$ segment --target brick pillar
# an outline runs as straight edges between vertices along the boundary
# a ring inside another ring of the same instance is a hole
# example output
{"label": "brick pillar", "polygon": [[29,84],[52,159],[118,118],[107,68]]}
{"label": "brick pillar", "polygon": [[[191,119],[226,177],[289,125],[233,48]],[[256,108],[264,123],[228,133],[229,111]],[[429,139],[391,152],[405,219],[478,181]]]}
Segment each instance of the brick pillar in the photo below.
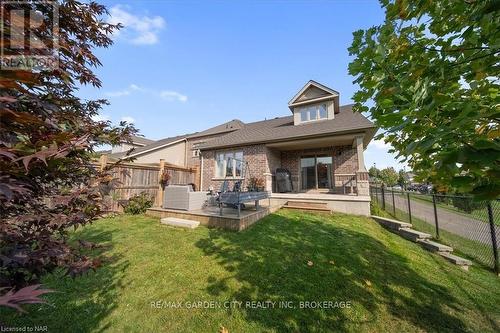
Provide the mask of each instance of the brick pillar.
{"label": "brick pillar", "polygon": [[369,196],[369,176],[364,164],[364,152],[363,137],[359,136],[354,139],[353,146],[355,146],[357,153],[358,165],[358,169],[356,172],[356,180],[357,196]]}
{"label": "brick pillar", "polygon": [[265,191],[269,193],[272,193],[272,174],[270,173],[264,173],[263,175],[265,179]]}

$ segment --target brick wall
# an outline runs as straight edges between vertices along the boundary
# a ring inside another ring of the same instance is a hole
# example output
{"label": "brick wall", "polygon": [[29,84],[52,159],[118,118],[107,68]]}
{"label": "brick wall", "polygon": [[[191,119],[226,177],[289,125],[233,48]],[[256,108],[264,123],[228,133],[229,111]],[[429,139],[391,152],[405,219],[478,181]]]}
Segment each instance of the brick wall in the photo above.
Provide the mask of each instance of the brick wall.
{"label": "brick wall", "polygon": [[350,146],[345,146],[335,147],[335,155],[333,160],[334,162],[334,172],[339,173],[354,173],[358,170],[358,166],[357,149]]}
{"label": "brick wall", "polygon": [[[243,184],[245,185],[250,177],[255,177],[264,178],[265,173],[274,173],[277,168],[285,168],[291,171],[294,191],[299,190],[300,157],[308,155],[322,155],[331,156],[333,161],[333,174],[355,174],[358,168],[357,155],[357,150],[351,146],[340,146],[321,148],[290,151],[280,151],[268,148],[263,145],[254,145],[235,148],[203,151],[203,189],[205,190],[212,186],[214,190],[219,190],[224,179],[215,179],[215,160],[216,152],[237,151],[243,151],[244,160],[248,162],[247,181]],[[334,185],[339,187],[339,184]]]}
{"label": "brick wall", "polygon": [[223,135],[228,134],[226,133],[222,133],[220,134],[210,135],[208,136],[196,137],[192,139],[188,139],[187,144],[187,166],[191,167],[194,166],[199,166],[200,164],[200,158],[198,157],[193,157],[193,151],[196,146],[207,142],[210,140]]}
{"label": "brick wall", "polygon": [[270,169],[269,160],[273,168],[278,162],[278,157],[277,152],[270,150],[263,145],[253,145],[236,148],[212,150],[207,150],[202,152],[203,156],[203,189],[205,190],[212,186],[215,191],[220,189],[224,179],[215,179],[215,158],[217,152],[228,152],[243,151],[243,158],[248,164],[244,186],[247,186],[249,178],[254,177],[265,179],[264,174],[266,173],[270,173]]}
{"label": "brick wall", "polygon": [[[281,154],[281,163],[282,167],[287,169],[291,172],[294,191],[299,190],[300,170],[300,159],[302,156],[313,155],[322,155],[331,156],[333,161],[332,176],[336,174],[353,174],[358,170],[357,153],[357,149],[350,146],[339,146],[322,148],[298,150],[294,151],[283,151]],[[335,186],[341,186],[340,182],[336,182]]]}

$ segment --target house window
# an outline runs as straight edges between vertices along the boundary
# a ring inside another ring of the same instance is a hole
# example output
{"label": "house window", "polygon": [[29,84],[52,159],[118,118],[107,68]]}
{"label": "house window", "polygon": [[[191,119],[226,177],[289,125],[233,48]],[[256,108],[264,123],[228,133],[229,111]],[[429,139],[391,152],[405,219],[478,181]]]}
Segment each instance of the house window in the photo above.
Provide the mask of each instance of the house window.
{"label": "house window", "polygon": [[320,105],[316,105],[304,107],[299,110],[301,122],[305,122],[312,121],[320,119],[326,119],[328,116],[326,105],[327,104],[318,104]]}
{"label": "house window", "polygon": [[234,151],[232,152],[221,152],[216,154],[216,166],[215,175],[217,178],[234,177],[243,177],[243,167],[244,163],[243,158],[243,151]]}
{"label": "house window", "polygon": [[194,149],[192,152],[192,157],[199,157],[200,151],[199,149]]}

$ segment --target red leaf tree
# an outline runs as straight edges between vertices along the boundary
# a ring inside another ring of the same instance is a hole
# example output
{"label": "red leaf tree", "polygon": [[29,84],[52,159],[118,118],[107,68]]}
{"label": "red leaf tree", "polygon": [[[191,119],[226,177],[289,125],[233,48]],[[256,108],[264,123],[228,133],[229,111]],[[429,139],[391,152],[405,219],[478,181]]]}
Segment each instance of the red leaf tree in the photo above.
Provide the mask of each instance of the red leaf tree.
{"label": "red leaf tree", "polygon": [[[93,68],[102,65],[92,51],[97,47],[108,47],[113,43],[109,35],[121,26],[104,23],[102,16],[108,14],[105,7],[94,2],[66,1],[59,6],[59,36],[53,36],[51,16],[52,4],[38,1],[7,4],[25,11],[27,7],[40,12],[46,21],[42,24],[30,29],[29,33],[41,39],[59,38],[59,65],[57,69],[0,70],[0,287],[20,288],[38,279],[41,275],[58,267],[64,267],[72,275],[83,272],[96,265],[97,260],[81,255],[78,249],[67,244],[68,231],[91,222],[103,213],[103,194],[99,189],[99,180],[109,181],[108,175],[94,168],[91,162],[95,148],[105,144],[111,145],[130,140],[130,136],[136,132],[132,126],[122,123],[118,126],[112,126],[110,122],[94,120],[106,100],[83,100],[76,95],[79,85],[101,86],[101,82],[93,72]],[[3,18],[4,43],[9,40],[8,18]]]}

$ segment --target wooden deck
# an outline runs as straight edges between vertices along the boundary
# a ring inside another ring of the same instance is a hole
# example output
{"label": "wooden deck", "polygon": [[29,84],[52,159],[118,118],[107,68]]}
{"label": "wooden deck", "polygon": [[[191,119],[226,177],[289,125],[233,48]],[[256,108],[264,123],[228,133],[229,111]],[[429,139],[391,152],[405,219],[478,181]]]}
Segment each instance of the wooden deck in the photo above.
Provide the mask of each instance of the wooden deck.
{"label": "wooden deck", "polygon": [[236,209],[230,208],[223,208],[223,213],[222,217],[218,207],[209,207],[199,210],[190,211],[167,209],[157,207],[149,208],[146,213],[149,216],[161,218],[168,217],[172,217],[197,221],[206,226],[211,227],[221,228],[234,231],[241,231],[249,227],[262,218],[269,214],[274,210],[261,206],[257,211],[252,205],[242,210],[239,217]]}

